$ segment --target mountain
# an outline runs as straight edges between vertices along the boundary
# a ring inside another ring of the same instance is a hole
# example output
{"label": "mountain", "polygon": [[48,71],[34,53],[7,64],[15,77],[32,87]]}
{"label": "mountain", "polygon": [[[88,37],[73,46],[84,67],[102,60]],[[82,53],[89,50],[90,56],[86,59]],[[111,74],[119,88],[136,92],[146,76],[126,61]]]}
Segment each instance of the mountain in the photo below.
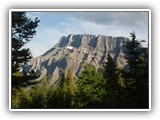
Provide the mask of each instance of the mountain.
{"label": "mountain", "polygon": [[36,80],[39,81],[46,75],[51,77],[50,78],[49,84],[51,85],[55,83],[62,74],[65,71],[70,68],[73,72],[75,76],[78,75],[83,68],[84,64],[88,64],[92,65],[96,68],[99,69],[103,67],[103,64],[106,60],[107,53],[109,53],[117,64],[118,67],[122,68],[126,65],[126,61],[124,57],[125,56],[124,51],[124,47],[125,42],[129,40],[128,38],[124,37],[117,37],[98,35],[98,36],[86,34],[81,35],[79,34],[73,35],[75,34],[69,34],[71,35],[61,37],[58,44],[57,44],[52,48],[40,56],[30,60],[25,66],[24,64],[23,70],[26,72],[33,70],[38,74],[41,76]]}

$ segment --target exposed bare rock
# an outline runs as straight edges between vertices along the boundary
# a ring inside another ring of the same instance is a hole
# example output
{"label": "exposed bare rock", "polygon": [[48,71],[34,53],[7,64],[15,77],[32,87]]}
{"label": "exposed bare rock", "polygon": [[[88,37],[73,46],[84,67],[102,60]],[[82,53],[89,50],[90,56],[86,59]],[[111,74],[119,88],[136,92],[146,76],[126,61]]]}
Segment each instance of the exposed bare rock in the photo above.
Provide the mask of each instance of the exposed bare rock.
{"label": "exposed bare rock", "polygon": [[123,37],[116,37],[99,35],[99,36],[85,34],[83,35],[75,35],[71,34],[66,37],[64,36],[63,35],[59,42],[52,48],[42,55],[36,58],[30,60],[24,67],[24,71],[29,72],[27,71],[34,70],[38,75],[39,73],[41,78],[45,75],[50,75],[52,76],[52,80],[50,81],[50,85],[54,84],[58,79],[61,75],[62,71],[65,71],[70,68],[74,73],[76,76],[83,68],[83,64],[90,64],[96,67],[97,69],[102,67],[104,62],[106,61],[107,52],[108,54],[109,52],[116,63],[117,63],[118,67],[122,68],[126,65],[126,61],[124,57],[125,55],[123,51],[124,51],[124,49],[123,44],[130,39]]}

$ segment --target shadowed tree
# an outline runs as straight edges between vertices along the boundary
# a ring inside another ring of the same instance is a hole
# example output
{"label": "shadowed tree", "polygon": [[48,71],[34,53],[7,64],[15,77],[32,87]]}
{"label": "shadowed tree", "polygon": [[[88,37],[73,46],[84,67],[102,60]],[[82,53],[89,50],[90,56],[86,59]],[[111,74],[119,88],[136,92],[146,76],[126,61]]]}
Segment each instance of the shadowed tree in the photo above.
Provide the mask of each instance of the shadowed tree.
{"label": "shadowed tree", "polygon": [[118,89],[119,87],[118,81],[119,79],[119,72],[116,66],[116,65],[113,60],[110,54],[108,53],[107,57],[107,61],[104,65],[104,71],[103,75],[109,87],[114,89]]}
{"label": "shadowed tree", "polygon": [[104,63],[104,69],[103,76],[105,80],[105,94],[104,101],[103,103],[106,108],[122,108],[123,106],[123,95],[122,90],[123,92],[123,87],[124,87],[122,83],[123,78],[122,78],[120,73],[121,70],[117,68],[117,67],[110,54],[108,52],[107,58],[107,62]]}
{"label": "shadowed tree", "polygon": [[49,85],[48,85],[46,76],[45,76],[42,81],[42,85],[38,84],[35,84],[33,87],[30,92],[31,100],[32,100],[31,104],[31,108],[47,108],[48,95],[49,91]]}
{"label": "shadowed tree", "polygon": [[131,34],[131,41],[128,41],[125,46],[126,48],[126,57],[129,68],[128,71],[124,71],[123,74],[123,75],[125,79],[126,91],[127,95],[126,96],[126,104],[127,102],[130,104],[128,104],[130,108],[148,108],[148,98],[149,100],[148,91],[149,91],[148,84],[148,53],[143,51],[144,49],[141,45],[139,41],[137,39],[136,41],[136,36],[135,32],[129,34]]}
{"label": "shadowed tree", "polygon": [[[27,17],[25,12],[12,12],[12,29],[11,27],[12,33],[12,65],[12,78],[15,79],[16,79],[15,77],[16,73],[20,71],[23,64],[25,64],[28,60],[32,58],[31,52],[30,52],[29,48],[24,48],[25,44],[31,40],[36,34],[36,29],[40,20],[39,21],[36,17],[34,21]],[[14,82],[13,79],[12,82]],[[11,84],[14,85],[14,84],[15,83]],[[21,78],[20,75],[19,77]]]}
{"label": "shadowed tree", "polygon": [[51,108],[73,108],[75,101],[74,103],[74,98],[76,94],[76,87],[72,71],[70,70],[72,69],[68,69],[65,77],[65,73],[63,73],[61,79],[60,77],[60,82],[59,86],[53,86],[53,87],[50,91],[48,102],[48,107]]}
{"label": "shadowed tree", "polygon": [[139,59],[141,52],[142,54],[141,50],[142,46],[139,44],[141,43],[136,40],[136,35],[134,31],[132,32],[134,33],[130,33],[131,35],[131,41],[128,41],[126,45],[125,44],[126,52],[125,50],[126,55],[125,57],[127,60],[127,64],[128,62],[129,69],[127,74],[128,78],[133,78],[129,80],[131,81],[127,81],[131,83],[128,84],[132,83],[136,83],[138,79],[137,80],[140,68],[141,61]]}

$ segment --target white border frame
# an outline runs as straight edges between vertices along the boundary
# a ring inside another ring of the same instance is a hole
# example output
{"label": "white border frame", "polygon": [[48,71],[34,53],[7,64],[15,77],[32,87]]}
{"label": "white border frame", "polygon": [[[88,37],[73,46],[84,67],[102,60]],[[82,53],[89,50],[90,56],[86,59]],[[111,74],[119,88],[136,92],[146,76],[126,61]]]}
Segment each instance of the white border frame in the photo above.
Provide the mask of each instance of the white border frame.
{"label": "white border frame", "polygon": [[[9,110],[12,111],[150,111],[151,109],[151,10],[149,9],[10,9],[9,12]],[[92,11],[99,12],[103,12],[101,11],[107,12],[112,11],[110,12],[115,11],[126,12],[124,11],[128,12],[132,11],[134,12],[138,11],[147,12],[149,13],[148,24],[148,36],[149,52],[149,109],[12,109],[11,106],[11,31],[11,15],[12,11],[17,11],[40,12],[57,12],[55,11],[64,12],[76,12],[80,11],[85,12],[94,12]]]}

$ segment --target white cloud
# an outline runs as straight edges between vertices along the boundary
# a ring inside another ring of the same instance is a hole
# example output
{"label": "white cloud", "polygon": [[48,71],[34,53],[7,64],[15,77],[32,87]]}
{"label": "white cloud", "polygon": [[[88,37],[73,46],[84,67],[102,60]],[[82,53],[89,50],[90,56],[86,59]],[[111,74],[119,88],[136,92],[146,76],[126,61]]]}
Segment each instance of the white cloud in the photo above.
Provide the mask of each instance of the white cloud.
{"label": "white cloud", "polygon": [[[78,14],[74,13],[70,14],[68,13],[61,13],[66,17],[60,20],[55,20],[54,15],[61,15],[60,13],[58,14],[52,14],[52,18],[48,19],[49,23],[54,23],[52,24],[44,23],[39,25],[37,31],[37,36],[35,36],[33,40],[28,45],[31,49],[34,56],[35,57],[42,54],[58,43],[61,36],[66,36],[70,34],[92,34],[97,35],[102,34],[100,35],[116,36],[114,37],[121,36],[130,37],[130,33],[134,30],[137,34],[137,38],[142,39],[147,39],[148,35],[147,27],[146,23],[147,19],[145,18],[141,18],[141,14],[142,16],[147,15],[143,13],[139,14],[135,13],[131,15],[128,13],[115,13],[113,17],[113,13],[111,14],[105,13],[107,14],[101,13],[102,14],[91,13],[93,14],[87,13],[83,13],[83,12]],[[43,15],[39,14],[41,18],[43,20],[45,14],[43,12]],[[34,14],[31,16],[37,16],[38,14]],[[51,16],[49,13],[46,14]]]}

